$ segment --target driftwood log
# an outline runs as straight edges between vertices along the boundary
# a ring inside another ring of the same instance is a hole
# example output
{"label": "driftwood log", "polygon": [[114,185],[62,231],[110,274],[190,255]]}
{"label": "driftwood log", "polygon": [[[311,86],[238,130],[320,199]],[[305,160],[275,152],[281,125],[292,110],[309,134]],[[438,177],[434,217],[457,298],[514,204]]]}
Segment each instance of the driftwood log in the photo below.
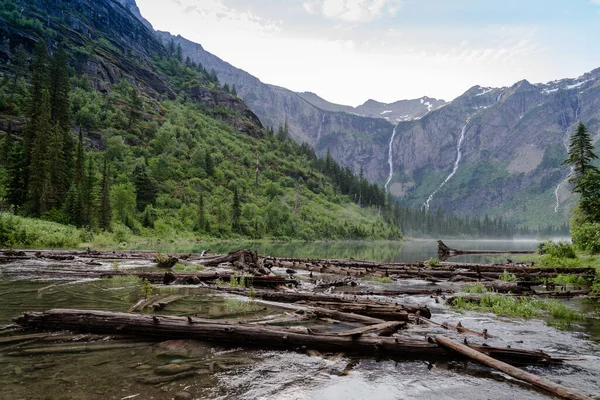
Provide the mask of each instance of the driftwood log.
{"label": "driftwood log", "polygon": [[502,251],[494,250],[464,250],[451,248],[446,245],[442,240],[438,240],[438,256],[441,258],[450,257],[458,255],[471,254],[534,254],[538,251],[534,250],[500,250]]}
{"label": "driftwood log", "polygon": [[[441,359],[456,358],[455,354],[432,341],[394,337],[389,338],[360,336],[356,337],[333,334],[322,334],[300,333],[285,329],[245,324],[228,323],[212,320],[204,320],[188,317],[161,316],[90,310],[55,309],[44,312],[27,312],[14,318],[14,322],[25,328],[45,331],[66,330],[82,332],[111,334],[115,333],[162,339],[197,339],[237,346],[257,346],[263,348],[298,350],[311,349],[390,358],[409,358]],[[483,346],[473,346],[476,350],[512,364],[529,364],[546,365],[560,363],[560,359],[554,358],[543,352]]]}
{"label": "driftwood log", "polygon": [[539,387],[554,395],[565,399],[580,400],[594,400],[593,398],[572,388],[568,388],[539,376],[527,372],[486,355],[468,346],[455,342],[445,336],[439,335],[435,337],[436,342],[450,349],[488,366],[496,369],[513,377],[527,382],[537,387]]}
{"label": "driftwood log", "polygon": [[[235,288],[214,286],[210,288],[219,291],[243,295],[270,301],[278,302],[293,303],[301,302],[306,305],[325,308],[371,316],[389,321],[398,320],[393,317],[398,317],[397,313],[406,314],[414,314],[419,312],[422,317],[431,318],[431,311],[425,306],[405,304],[401,304],[391,301],[382,301],[374,300],[353,296],[348,296],[308,292],[262,290],[258,289],[250,290],[242,288]],[[404,317],[399,320],[407,320]]]}

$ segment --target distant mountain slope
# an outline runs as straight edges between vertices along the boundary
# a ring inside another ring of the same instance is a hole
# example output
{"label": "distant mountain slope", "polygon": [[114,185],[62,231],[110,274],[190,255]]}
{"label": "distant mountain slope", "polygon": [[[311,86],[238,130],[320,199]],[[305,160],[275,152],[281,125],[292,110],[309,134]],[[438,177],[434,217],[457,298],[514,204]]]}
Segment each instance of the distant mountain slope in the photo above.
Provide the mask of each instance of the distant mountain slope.
{"label": "distant mountain slope", "polygon": [[358,107],[354,107],[332,103],[311,92],[297,93],[302,98],[316,106],[324,110],[336,112],[345,112],[357,115],[376,118],[382,118],[394,123],[421,118],[429,112],[448,104],[443,100],[434,99],[425,96],[419,99],[406,100],[402,100],[387,104],[370,99]]}
{"label": "distant mountain slope", "polygon": [[312,93],[295,93],[286,89],[262,83],[259,79],[205,51],[200,45],[164,32],[158,32],[163,41],[173,40],[182,46],[184,53],[210,70],[214,69],[222,83],[235,84],[239,94],[265,125],[277,127],[288,121],[292,137],[298,141],[310,143],[321,156],[329,149],[335,160],[357,172],[362,168],[367,179],[382,185],[388,183],[389,191],[406,204],[417,207],[423,206],[463,214],[500,214],[533,224],[562,223],[566,220],[573,202],[566,180],[570,169],[561,164],[566,156],[569,135],[580,120],[587,125],[596,139],[600,124],[600,70],[595,70],[576,79],[566,79],[535,85],[523,80],[509,87],[493,88],[475,86],[450,103],[426,97],[387,104],[370,100],[356,108],[331,103]]}

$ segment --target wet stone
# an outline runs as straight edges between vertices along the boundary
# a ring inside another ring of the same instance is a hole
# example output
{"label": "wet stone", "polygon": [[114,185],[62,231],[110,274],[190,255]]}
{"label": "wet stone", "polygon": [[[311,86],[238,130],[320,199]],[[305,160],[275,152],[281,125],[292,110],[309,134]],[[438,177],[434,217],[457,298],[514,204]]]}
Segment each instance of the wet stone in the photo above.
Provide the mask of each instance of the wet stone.
{"label": "wet stone", "polygon": [[174,399],[177,400],[189,400],[193,398],[193,396],[188,392],[179,392],[175,394]]}

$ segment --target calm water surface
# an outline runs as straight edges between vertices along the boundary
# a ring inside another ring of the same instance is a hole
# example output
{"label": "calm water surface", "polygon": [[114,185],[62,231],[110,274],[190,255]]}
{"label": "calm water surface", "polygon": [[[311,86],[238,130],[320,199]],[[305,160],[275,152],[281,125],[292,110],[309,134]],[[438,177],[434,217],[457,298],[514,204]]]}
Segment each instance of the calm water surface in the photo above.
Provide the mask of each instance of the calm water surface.
{"label": "calm water surface", "polygon": [[[338,354],[323,355],[220,347],[207,343],[168,344],[140,343],[119,349],[55,353],[43,350],[50,345],[39,340],[20,347],[0,343],[0,399],[6,399],[250,399],[461,399],[548,399],[545,394],[490,370],[473,364],[417,361],[379,361],[372,359],[355,360]],[[572,300],[573,306],[586,311],[591,318],[566,330],[557,329],[540,320],[516,320],[472,312],[459,314],[426,296],[399,299],[429,305],[435,321],[461,322],[465,326],[480,331],[485,328],[497,337],[487,340],[487,344],[544,350],[553,353],[581,356],[560,367],[528,370],[600,397],[600,330],[598,306]],[[126,311],[142,296],[139,282],[127,279],[72,282],[3,279],[0,268],[0,326],[10,323],[12,317],[26,310],[43,310],[56,307]],[[353,258],[386,261],[422,261],[434,256],[437,249],[435,241],[413,241],[404,243],[387,242],[383,243],[255,244],[209,244],[213,252],[223,252],[249,246],[263,254],[292,257]],[[222,297],[210,295],[202,289],[169,287],[161,289],[164,293],[189,295],[185,299],[169,305],[163,314],[196,315],[208,318],[257,319],[280,311],[252,306],[241,310]],[[488,241],[448,241],[448,246],[464,249],[535,249],[536,242]],[[435,327],[419,325],[413,327],[404,334],[417,338],[442,333],[461,341],[463,337]],[[160,251],[183,252],[202,251],[207,245],[166,246]],[[398,288],[416,283],[399,281],[379,287]],[[18,352],[23,349],[38,350],[37,354],[24,355]],[[483,339],[469,338],[470,343],[482,343]],[[186,370],[192,374],[174,375]]]}

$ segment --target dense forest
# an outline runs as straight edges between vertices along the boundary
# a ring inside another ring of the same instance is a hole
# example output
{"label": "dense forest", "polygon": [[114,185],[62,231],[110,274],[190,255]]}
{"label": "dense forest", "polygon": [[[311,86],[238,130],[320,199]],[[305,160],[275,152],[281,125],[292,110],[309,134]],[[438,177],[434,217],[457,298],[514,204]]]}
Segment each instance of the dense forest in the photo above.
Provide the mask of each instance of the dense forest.
{"label": "dense forest", "polygon": [[[8,42],[6,51],[10,56],[0,72],[0,207],[4,212],[0,221],[0,242],[36,243],[31,236],[15,234],[21,216],[80,228],[83,242],[99,232],[110,232],[118,243],[133,235],[161,238],[291,238],[304,240],[327,239],[401,239],[404,233],[416,236],[440,235],[500,237],[535,233],[525,228],[518,229],[500,217],[461,217],[403,207],[381,188],[338,164],[328,155],[320,159],[308,144],[299,144],[290,139],[287,126],[263,128],[237,97],[235,87],[221,86],[214,72],[183,58],[180,47],[168,42],[149,56],[148,67],[167,82],[169,91],[158,96],[133,76],[104,82],[81,66],[102,57],[110,59],[127,57],[141,64],[145,59],[130,48],[123,50],[114,39],[97,31],[94,39],[85,38],[77,46],[57,31],[69,32],[65,16],[49,16],[38,8],[10,0],[0,4],[0,18],[37,38],[29,47]],[[202,100],[207,94],[223,101],[212,104]],[[549,235],[558,233],[549,227]]]}

